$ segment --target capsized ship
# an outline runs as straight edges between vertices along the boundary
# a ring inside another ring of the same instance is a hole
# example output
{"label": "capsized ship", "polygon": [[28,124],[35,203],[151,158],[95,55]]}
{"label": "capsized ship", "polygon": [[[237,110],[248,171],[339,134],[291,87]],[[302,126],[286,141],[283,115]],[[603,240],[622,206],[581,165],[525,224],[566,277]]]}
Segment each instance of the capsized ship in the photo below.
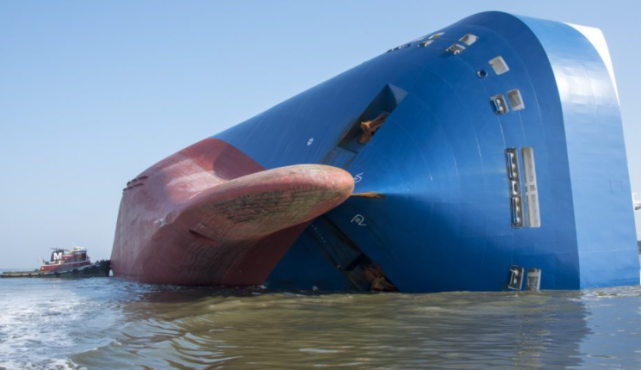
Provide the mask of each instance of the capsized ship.
{"label": "capsized ship", "polygon": [[628,169],[615,79],[605,39],[599,29],[492,12],[470,16],[450,26],[401,45],[217,135],[205,139],[159,162],[128,183],[123,192],[112,255],[114,276],[150,283],[229,286],[263,285],[278,289],[360,290],[395,290],[410,292],[523,289],[572,289],[639,284],[639,268]]}

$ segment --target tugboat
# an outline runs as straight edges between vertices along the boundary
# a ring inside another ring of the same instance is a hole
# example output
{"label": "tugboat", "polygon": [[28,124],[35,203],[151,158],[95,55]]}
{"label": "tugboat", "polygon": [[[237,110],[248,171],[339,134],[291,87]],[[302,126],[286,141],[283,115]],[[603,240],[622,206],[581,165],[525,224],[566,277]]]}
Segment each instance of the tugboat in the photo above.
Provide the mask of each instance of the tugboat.
{"label": "tugboat", "polygon": [[81,247],[77,246],[69,250],[57,248],[52,249],[51,260],[47,261],[42,260],[42,265],[39,271],[46,272],[52,272],[62,270],[67,270],[84,267],[92,264],[86,250]]}
{"label": "tugboat", "polygon": [[54,248],[49,262],[42,259],[42,264],[40,268],[32,271],[4,272],[0,277],[6,278],[7,277],[96,277],[109,276],[110,267],[110,260],[101,260],[95,263],[92,263],[86,249],[77,246],[69,250],[58,248]]}

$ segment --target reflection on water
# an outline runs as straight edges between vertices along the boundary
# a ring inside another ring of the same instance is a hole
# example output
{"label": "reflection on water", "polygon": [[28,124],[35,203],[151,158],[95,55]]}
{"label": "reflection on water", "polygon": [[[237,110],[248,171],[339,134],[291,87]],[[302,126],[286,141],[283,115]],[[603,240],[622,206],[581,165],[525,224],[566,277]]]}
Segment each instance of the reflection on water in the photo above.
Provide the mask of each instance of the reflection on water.
{"label": "reflection on water", "polygon": [[429,368],[448,369],[497,368],[641,368],[641,289],[634,287],[575,292],[513,293],[455,293],[416,295],[396,294],[345,294],[275,293],[262,290],[216,290],[150,286],[103,278],[70,281],[54,280],[0,280],[0,368],[178,369],[286,369],[348,367],[358,369],[406,369]]}

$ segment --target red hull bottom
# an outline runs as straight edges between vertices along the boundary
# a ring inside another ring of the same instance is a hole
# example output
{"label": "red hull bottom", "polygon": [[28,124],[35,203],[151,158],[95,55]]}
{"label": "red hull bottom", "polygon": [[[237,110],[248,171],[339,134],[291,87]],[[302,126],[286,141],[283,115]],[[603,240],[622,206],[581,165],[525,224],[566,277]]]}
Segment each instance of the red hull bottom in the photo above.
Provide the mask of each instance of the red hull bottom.
{"label": "red hull bottom", "polygon": [[337,206],[350,196],[354,185],[351,175],[343,170],[324,165],[299,165],[267,170],[233,147],[217,139],[206,139],[161,161],[127,184],[122,197],[111,260],[114,276],[147,283],[190,285],[238,286],[261,285],[288,249],[300,235],[311,220]]}

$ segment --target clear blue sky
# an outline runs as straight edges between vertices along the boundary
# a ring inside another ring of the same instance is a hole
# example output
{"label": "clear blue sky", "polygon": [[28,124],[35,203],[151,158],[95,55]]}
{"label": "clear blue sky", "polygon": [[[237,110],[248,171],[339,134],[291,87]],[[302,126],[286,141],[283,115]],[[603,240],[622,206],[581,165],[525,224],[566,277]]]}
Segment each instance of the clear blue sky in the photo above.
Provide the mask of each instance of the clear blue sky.
{"label": "clear blue sky", "polygon": [[282,1],[4,1],[0,2],[0,226],[0,268],[36,267],[36,257],[47,256],[51,247],[70,247],[73,242],[88,248],[93,258],[109,258],[121,194],[124,184],[152,164],[173,152],[255,115],[288,98],[393,47],[480,11],[497,10],[602,28],[609,44],[619,88],[633,190],[641,191],[641,121],[641,87],[640,68],[641,2],[629,1],[407,1],[332,1],[314,2]]}

